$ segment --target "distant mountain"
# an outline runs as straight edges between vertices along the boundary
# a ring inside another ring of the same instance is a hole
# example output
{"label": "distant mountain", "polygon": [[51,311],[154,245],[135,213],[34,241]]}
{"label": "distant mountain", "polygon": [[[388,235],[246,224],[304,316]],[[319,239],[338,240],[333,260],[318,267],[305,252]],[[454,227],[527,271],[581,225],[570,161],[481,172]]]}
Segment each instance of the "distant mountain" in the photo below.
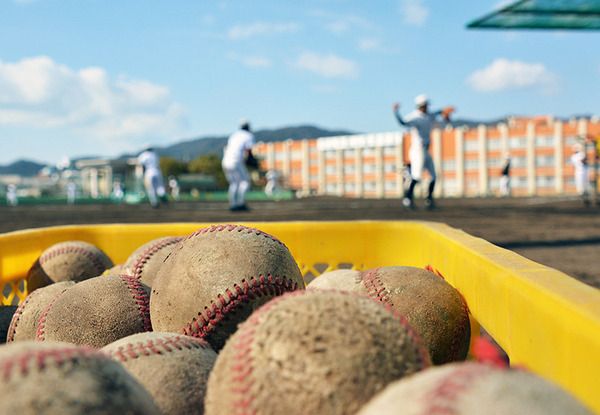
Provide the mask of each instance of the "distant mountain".
{"label": "distant mountain", "polygon": [[19,175],[23,177],[31,177],[36,176],[46,165],[35,162],[24,160],[20,160],[5,166],[0,166],[0,174]]}
{"label": "distant mountain", "polygon": [[[221,137],[210,137],[198,138],[182,142],[166,147],[156,148],[159,155],[187,161],[192,160],[201,155],[213,153],[221,154],[226,144],[228,137],[224,136]],[[256,142],[270,142],[281,141],[289,139],[295,140],[355,134],[357,133],[343,130],[327,130],[312,126],[300,126],[296,127],[288,127],[279,129],[254,131]]]}

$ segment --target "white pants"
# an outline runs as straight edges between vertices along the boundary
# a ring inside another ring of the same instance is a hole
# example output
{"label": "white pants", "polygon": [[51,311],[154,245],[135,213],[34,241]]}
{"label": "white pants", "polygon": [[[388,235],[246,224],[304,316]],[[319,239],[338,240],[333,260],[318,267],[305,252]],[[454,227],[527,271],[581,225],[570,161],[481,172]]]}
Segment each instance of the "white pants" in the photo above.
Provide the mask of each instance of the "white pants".
{"label": "white pants", "polygon": [[160,172],[148,171],[145,175],[144,181],[149,200],[152,206],[156,206],[158,203],[157,199],[157,195],[161,198],[165,196],[166,192],[163,181],[162,176]]}
{"label": "white pants", "polygon": [[422,180],[423,171],[426,169],[431,176],[432,181],[436,180],[436,176],[434,163],[432,158],[427,148],[420,146],[411,146],[409,153],[410,160],[411,166],[411,176],[413,180],[420,181]]}
{"label": "white pants", "polygon": [[510,191],[510,177],[506,175],[502,175],[500,178],[500,188],[501,196],[505,197],[510,196],[511,192]]}
{"label": "white pants", "polygon": [[589,179],[588,168],[586,167],[575,168],[575,182],[576,188],[578,195],[586,195],[588,191],[589,185],[590,184]]}
{"label": "white pants", "polygon": [[245,200],[246,194],[250,186],[250,181],[247,169],[242,161],[233,165],[229,165],[224,162],[222,166],[229,185],[228,195],[230,208],[234,208],[245,205]]}

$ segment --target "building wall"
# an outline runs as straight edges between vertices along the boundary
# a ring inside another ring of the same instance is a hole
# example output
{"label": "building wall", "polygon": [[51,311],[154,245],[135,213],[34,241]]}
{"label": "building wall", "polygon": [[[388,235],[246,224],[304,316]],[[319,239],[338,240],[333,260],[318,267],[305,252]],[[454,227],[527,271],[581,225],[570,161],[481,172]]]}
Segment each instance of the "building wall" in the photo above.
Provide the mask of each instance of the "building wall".
{"label": "building wall", "polygon": [[[523,119],[511,119],[505,124],[500,124],[492,128],[481,126],[472,129],[460,128],[437,129],[432,132],[432,145],[430,149],[438,176],[437,197],[484,196],[499,194],[499,179],[506,154],[511,156],[511,188],[513,196],[575,194],[574,170],[570,160],[573,146],[587,136],[600,137],[600,123],[597,119],[563,122],[545,116]],[[352,197],[381,198],[401,197],[403,193],[401,169],[408,156],[410,145],[410,134],[392,132],[384,133],[322,138],[307,140],[258,143],[254,151],[262,160],[261,168],[278,170],[282,173],[286,186],[301,195],[324,194]],[[588,160],[593,163],[595,155],[593,145],[587,144]],[[426,186],[421,186],[416,193],[423,192]]]}

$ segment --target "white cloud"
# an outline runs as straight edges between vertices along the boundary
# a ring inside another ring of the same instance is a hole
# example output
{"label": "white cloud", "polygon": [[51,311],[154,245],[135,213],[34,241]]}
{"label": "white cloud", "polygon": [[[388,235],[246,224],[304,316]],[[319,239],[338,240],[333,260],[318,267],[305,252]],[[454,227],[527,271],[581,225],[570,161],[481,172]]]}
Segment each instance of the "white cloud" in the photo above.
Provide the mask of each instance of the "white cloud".
{"label": "white cloud", "polygon": [[528,63],[520,61],[511,61],[506,59],[498,58],[491,64],[485,68],[475,71],[468,77],[466,81],[469,86],[476,91],[483,92],[493,92],[507,90],[533,89],[543,93],[550,94],[557,93],[560,89],[560,79],[557,75],[550,71],[542,63]]}
{"label": "white cloud", "polygon": [[182,131],[186,111],[182,106],[172,101],[168,88],[143,80],[130,79],[122,76],[112,80],[103,68],[93,67],[76,70],[57,63],[48,57],[40,56],[25,59],[15,63],[7,63],[0,61],[0,123],[7,125],[35,127],[41,129],[64,128],[90,138],[99,139],[112,144],[117,143],[123,137],[149,135],[156,136],[173,134]]}
{"label": "white cloud", "polygon": [[294,65],[296,67],[322,76],[328,78],[357,78],[359,74],[359,69],[356,62],[342,58],[333,54],[322,55],[311,52],[305,52],[299,56]]}
{"label": "white cloud", "polygon": [[242,63],[243,65],[251,67],[264,67],[262,68],[270,67],[272,63],[270,59],[258,56],[242,56],[235,53],[231,53],[227,55],[231,59]]}
{"label": "white cloud", "polygon": [[296,23],[282,23],[278,24],[262,23],[259,22],[248,25],[241,25],[232,27],[228,32],[228,37],[233,40],[243,40],[258,36],[270,36],[285,33],[290,33],[298,31],[301,27]]}
{"label": "white cloud", "polygon": [[375,38],[363,38],[358,40],[358,46],[359,50],[364,51],[379,51],[383,50],[381,39]]}
{"label": "white cloud", "polygon": [[403,22],[407,24],[419,26],[425,24],[429,14],[429,10],[424,4],[424,0],[400,0],[399,8],[400,12],[403,16]]}

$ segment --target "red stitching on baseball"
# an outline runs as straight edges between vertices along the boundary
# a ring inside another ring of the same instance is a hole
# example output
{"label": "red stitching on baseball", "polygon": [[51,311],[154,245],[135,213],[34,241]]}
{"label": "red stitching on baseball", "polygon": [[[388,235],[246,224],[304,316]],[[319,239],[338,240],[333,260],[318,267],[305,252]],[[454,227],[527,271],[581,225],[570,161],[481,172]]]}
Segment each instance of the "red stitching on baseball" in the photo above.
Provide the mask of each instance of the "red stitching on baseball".
{"label": "red stitching on baseball", "polygon": [[97,255],[86,248],[85,247],[68,245],[70,246],[62,246],[43,253],[36,261],[29,271],[28,275],[36,271],[47,261],[59,255],[70,253],[80,253],[90,259],[97,271],[99,275],[112,265],[105,261],[106,258]]}
{"label": "red stitching on baseball", "polygon": [[237,351],[232,357],[235,363],[231,365],[232,375],[232,390],[235,394],[234,401],[234,405],[237,415],[254,415],[258,411],[250,409],[254,400],[254,396],[248,393],[254,382],[249,378],[253,371],[253,365],[251,353],[257,326],[263,314],[272,308],[284,299],[294,296],[303,294],[305,291],[295,291],[275,298],[264,305],[253,313],[246,321],[242,327],[238,330],[239,334],[233,349]]}
{"label": "red stitching on baseball", "polygon": [[64,291],[59,292],[61,293],[56,294],[53,298],[48,304],[41,315],[38,323],[36,335],[36,340],[41,341],[45,341],[45,326],[47,315],[54,302]]}
{"label": "red stitching on baseball", "polygon": [[204,308],[204,316],[201,311],[183,330],[183,334],[204,339],[213,332],[220,323],[224,319],[230,314],[235,312],[245,304],[257,297],[266,296],[279,295],[285,292],[291,292],[298,289],[298,284],[291,281],[284,277],[273,277],[271,274],[266,277],[261,275],[257,278],[251,277],[250,281],[244,280],[242,282],[243,288],[236,284],[230,289],[226,290],[225,295],[219,294],[217,297],[218,304],[213,300],[209,306]]}
{"label": "red stitching on baseball", "polygon": [[474,364],[465,364],[450,372],[443,378],[437,386],[430,390],[422,398],[424,406],[423,405],[422,415],[451,415],[456,414],[456,401],[460,393],[466,390],[474,379],[480,377],[490,370],[484,365]]}
{"label": "red stitching on baseball", "polygon": [[14,336],[19,322],[24,310],[26,306],[30,301],[32,297],[39,295],[39,291],[34,290],[33,292],[29,294],[23,302],[19,305],[12,318],[8,330],[6,342],[8,343],[14,341]]}
{"label": "red stitching on baseball", "polygon": [[201,234],[218,231],[228,231],[230,232],[236,230],[239,232],[245,232],[249,234],[253,233],[258,236],[262,236],[266,238],[270,239],[284,246],[286,246],[279,239],[267,233],[256,228],[249,227],[241,225],[229,224],[225,225],[212,225],[198,230],[187,236],[184,240],[186,240]]}
{"label": "red stitching on baseball", "polygon": [[167,237],[167,238],[157,242],[146,249],[143,253],[139,255],[134,265],[133,270],[133,275],[139,279],[144,267],[154,254],[156,254],[160,250],[168,246],[173,245],[177,245],[184,237]]}
{"label": "red stitching on baseball", "polygon": [[389,296],[389,292],[386,290],[384,285],[379,276],[379,272],[380,268],[375,268],[368,271],[364,277],[363,280],[366,289],[370,296],[371,297],[380,301],[381,303],[386,304],[393,305]]}
{"label": "red stitching on baseball", "polygon": [[92,359],[99,360],[104,356],[99,350],[84,346],[62,346],[58,349],[44,350],[34,350],[28,351],[14,359],[4,359],[0,368],[3,381],[9,381],[14,374],[18,373],[22,376],[26,376],[31,370],[41,372],[49,365],[54,364],[61,367],[67,363],[75,363],[81,359]]}
{"label": "red stitching on baseball", "polygon": [[173,352],[174,350],[193,349],[213,350],[211,346],[205,341],[201,339],[194,338],[187,336],[178,335],[174,338],[166,338],[150,339],[133,344],[131,343],[124,345],[115,350],[105,352],[111,357],[124,362],[131,359],[136,359],[142,356],[147,356],[153,354],[160,354]]}
{"label": "red stitching on baseball", "polygon": [[135,299],[142,318],[144,329],[146,331],[152,331],[151,323],[150,318],[150,311],[149,304],[150,300],[148,295],[137,278],[131,275],[121,274],[120,276],[122,280],[126,285],[129,291],[133,294],[133,298]]}
{"label": "red stitching on baseball", "polygon": [[[461,303],[461,315],[459,323],[457,327],[451,344],[449,358],[451,362],[457,360],[461,351],[461,344],[467,330],[470,324],[469,317],[470,311],[466,302],[464,298],[461,293],[457,291],[460,297]],[[441,273],[430,265],[426,265],[425,269],[436,274],[444,280],[446,280]]]}

